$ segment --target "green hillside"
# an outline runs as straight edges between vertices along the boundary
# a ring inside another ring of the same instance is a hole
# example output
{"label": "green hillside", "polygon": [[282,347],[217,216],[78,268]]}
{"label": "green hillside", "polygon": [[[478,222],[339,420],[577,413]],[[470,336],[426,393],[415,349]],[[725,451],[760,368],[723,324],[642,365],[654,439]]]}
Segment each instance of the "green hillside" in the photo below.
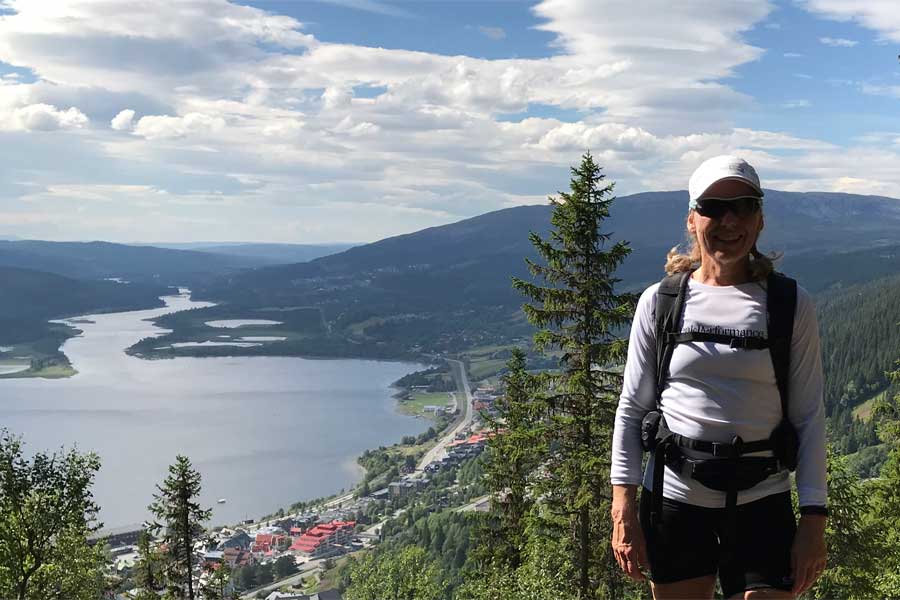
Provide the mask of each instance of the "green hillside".
{"label": "green hillside", "polygon": [[0,360],[25,356],[32,360],[45,361],[41,368],[69,364],[58,351],[60,344],[75,333],[71,327],[47,322],[48,320],[91,313],[147,309],[164,305],[159,296],[172,292],[170,288],[154,284],[124,284],[107,281],[81,281],[50,273],[18,268],[0,267],[0,278],[3,282],[0,291],[0,345],[10,349],[0,353]]}
{"label": "green hillside", "polygon": [[128,245],[105,242],[54,242],[25,240],[21,241],[0,241],[0,266],[24,268],[56,274],[75,279],[95,280],[107,278],[119,278],[127,281],[171,285],[194,286],[220,276],[272,262],[268,260],[246,256],[223,255],[204,252]]}
{"label": "green hillside", "polygon": [[[456,352],[479,345],[506,343],[530,336],[530,328],[518,318],[522,298],[510,286],[511,277],[529,278],[524,259],[537,259],[528,237],[530,230],[545,236],[549,229],[549,205],[516,207],[372,243],[305,263],[259,268],[220,278],[195,290],[195,297],[234,306],[236,319],[251,308],[309,306],[320,309],[326,329],[316,343],[342,355],[377,356]],[[768,190],[766,196],[767,225],[760,248],[785,252],[782,268],[812,292],[841,288],[900,272],[900,245],[887,244],[900,228],[900,201],[879,197],[816,193],[805,194]],[[604,227],[616,239],[628,240],[633,252],[618,273],[624,289],[642,289],[660,278],[667,250],[684,238],[686,192],[653,192],[618,198]]]}

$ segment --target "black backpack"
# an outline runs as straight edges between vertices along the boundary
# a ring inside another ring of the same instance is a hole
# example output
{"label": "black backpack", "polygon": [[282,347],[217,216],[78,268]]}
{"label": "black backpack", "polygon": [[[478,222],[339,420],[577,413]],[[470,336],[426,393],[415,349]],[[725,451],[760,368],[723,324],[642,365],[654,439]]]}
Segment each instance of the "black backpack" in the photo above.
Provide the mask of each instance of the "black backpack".
{"label": "black backpack", "polygon": [[[662,505],[663,465],[696,479],[708,487],[726,492],[727,521],[734,521],[737,492],[751,487],[778,471],[796,469],[799,440],[796,431],[788,419],[790,352],[797,297],[797,281],[773,272],[767,279],[767,305],[768,339],[752,337],[733,337],[723,334],[698,331],[681,332],[685,293],[692,271],[668,275],[660,283],[656,297],[657,383],[656,409],[645,416],[641,428],[641,442],[644,449],[656,453],[653,480],[654,492],[650,518],[651,526],[658,526]],[[697,440],[669,431],[660,407],[661,395],[669,376],[669,365],[677,343],[703,341],[729,344],[733,348],[752,350],[770,349],[783,417],[769,439],[745,442],[736,436],[730,444]],[[715,458],[701,460],[689,458],[681,452],[684,447],[711,454]],[[773,450],[774,458],[742,456],[760,450]]]}
{"label": "black backpack", "polygon": [[656,297],[657,385],[657,408],[669,374],[669,364],[676,344],[689,341],[709,341],[729,344],[733,347],[752,349],[769,348],[780,398],[783,418],[787,417],[791,343],[797,297],[797,284],[795,280],[773,272],[767,279],[767,299],[766,306],[768,326],[768,341],[755,338],[735,338],[718,334],[699,332],[680,333],[685,293],[692,270],[667,276],[660,283]]}

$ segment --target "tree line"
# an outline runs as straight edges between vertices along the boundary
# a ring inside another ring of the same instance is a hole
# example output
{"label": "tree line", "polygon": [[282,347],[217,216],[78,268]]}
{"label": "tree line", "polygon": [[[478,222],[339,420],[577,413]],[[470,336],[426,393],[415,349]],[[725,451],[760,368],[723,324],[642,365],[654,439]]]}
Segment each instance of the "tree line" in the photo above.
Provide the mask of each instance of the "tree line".
{"label": "tree line", "polygon": [[[447,577],[446,539],[439,538],[441,553],[435,553],[440,513],[397,532],[387,544],[349,567],[344,581],[347,599],[499,600],[505,598],[536,600],[648,598],[648,586],[630,581],[620,571],[610,552],[609,486],[610,442],[620,382],[618,366],[625,360],[625,341],[614,336],[631,317],[634,297],[615,293],[615,270],[628,253],[628,247],[601,234],[613,191],[588,153],[574,170],[569,192],[554,199],[553,230],[547,240],[532,234],[532,241],[546,264],[529,263],[535,279],[513,283],[532,302],[524,307],[527,318],[537,329],[535,347],[562,357],[555,373],[530,373],[524,351],[514,350],[503,378],[505,394],[490,425],[494,432],[485,455],[483,483],[492,500],[489,513],[466,520],[471,536],[465,563],[453,566],[459,576]],[[841,454],[830,450],[827,462],[830,512],[826,536],[831,551],[827,571],[805,597],[862,599],[900,597],[900,414],[900,394],[885,394],[874,406],[872,422],[855,435],[880,442],[885,458],[875,477],[862,479]],[[850,376],[868,382],[900,383],[900,370],[890,373],[839,365],[832,379]],[[893,353],[883,370],[893,365],[899,344],[873,348],[874,329],[865,341],[852,337],[867,356],[882,360],[888,351]],[[835,345],[827,345],[826,368],[841,364]],[[876,303],[845,297],[840,302],[862,302],[868,309],[893,299],[877,295]],[[895,340],[899,317],[876,326],[895,329],[888,336]],[[849,309],[835,300],[821,312]]]}
{"label": "tree line", "polygon": [[[102,540],[89,539],[103,526],[98,520],[99,507],[94,501],[91,488],[101,463],[96,454],[67,450],[51,453],[39,451],[30,456],[26,454],[22,440],[4,429],[0,431],[0,598],[22,600],[94,600],[110,596],[124,583],[107,569],[109,560]],[[135,566],[132,582],[138,589],[135,600],[159,600],[160,594],[171,600],[224,599],[230,589],[228,568],[224,565],[205,578],[203,588],[198,588],[199,565],[196,560],[196,550],[205,538],[204,524],[211,516],[211,509],[203,508],[197,500],[201,489],[201,477],[187,457],[179,455],[170,467],[168,476],[158,485],[149,509],[153,517],[139,537],[137,545],[139,557]]]}

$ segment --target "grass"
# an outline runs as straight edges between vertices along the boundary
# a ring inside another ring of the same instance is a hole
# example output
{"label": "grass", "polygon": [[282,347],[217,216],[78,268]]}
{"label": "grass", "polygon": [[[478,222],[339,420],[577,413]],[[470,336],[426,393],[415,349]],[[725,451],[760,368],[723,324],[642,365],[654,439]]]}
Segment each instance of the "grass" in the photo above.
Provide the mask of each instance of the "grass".
{"label": "grass", "polygon": [[871,417],[872,410],[876,401],[884,397],[886,392],[881,392],[867,400],[853,409],[853,416],[863,421],[868,421]]}
{"label": "grass", "polygon": [[49,329],[49,334],[41,338],[9,346],[10,349],[2,353],[1,365],[8,366],[32,365],[36,361],[44,364],[44,368],[34,369],[30,368],[13,373],[1,374],[0,379],[31,378],[39,378],[56,379],[70,377],[78,372],[70,364],[68,359],[59,349],[64,341],[80,333],[77,328],[52,322]]}
{"label": "grass", "polygon": [[[127,350],[128,354],[135,354],[149,358],[203,355],[253,355],[258,354],[279,355],[279,349],[307,340],[313,335],[323,333],[325,329],[319,310],[309,307],[298,307],[294,310],[266,309],[253,309],[251,313],[245,309],[223,306],[215,306],[207,308],[169,313],[153,320],[154,324],[172,332],[151,340],[142,340]],[[283,337],[285,340],[249,341],[260,345],[247,348],[236,346],[227,346],[171,348],[171,343],[236,342],[243,343],[242,337]],[[234,320],[265,319],[279,322],[271,325],[245,325],[234,328],[209,326],[207,322]]]}
{"label": "grass", "polygon": [[336,559],[334,567],[323,572],[317,585],[313,586],[309,589],[304,591],[304,593],[312,593],[321,592],[337,588],[339,583],[339,574],[340,570],[349,560],[350,556],[361,557],[366,551],[362,550]]}
{"label": "grass", "polygon": [[506,365],[507,359],[490,359],[478,361],[472,360],[469,365],[469,374],[473,380],[479,381],[486,378],[498,374]]}
{"label": "grass", "polygon": [[399,403],[399,409],[401,413],[416,416],[434,416],[434,412],[425,412],[424,406],[449,406],[451,397],[449,392],[430,392],[412,391],[408,400],[401,400]]}
{"label": "grass", "polygon": [[506,345],[496,345],[476,347],[464,352],[464,354],[471,358],[480,357],[489,357],[498,352],[509,350],[515,347],[515,345],[508,344]]}
{"label": "grass", "polygon": [[387,320],[379,317],[372,317],[365,320],[349,325],[348,329],[352,335],[359,337],[365,336],[365,329],[371,326],[383,324]]}
{"label": "grass", "polygon": [[78,373],[70,364],[55,364],[36,370],[30,368],[26,370],[8,374],[0,375],[0,378],[8,379],[15,378],[34,378],[57,379],[70,377]]}

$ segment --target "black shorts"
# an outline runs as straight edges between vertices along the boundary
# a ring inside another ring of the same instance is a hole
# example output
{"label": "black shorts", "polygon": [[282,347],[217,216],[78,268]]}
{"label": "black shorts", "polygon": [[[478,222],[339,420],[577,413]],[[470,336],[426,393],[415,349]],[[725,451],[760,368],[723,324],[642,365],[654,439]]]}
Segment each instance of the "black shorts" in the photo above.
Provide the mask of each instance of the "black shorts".
{"label": "black shorts", "polygon": [[719,541],[722,534],[725,509],[700,507],[664,498],[660,526],[654,530],[649,527],[649,521],[652,492],[643,489],[640,503],[640,520],[647,545],[651,581],[659,584],[670,583],[698,577],[718,574],[723,593],[726,598],[745,590],[767,588],[790,590],[793,584],[790,561],[792,545],[796,529],[796,523],[792,508],[790,492],[778,493],[737,507],[737,530],[733,552],[727,555],[722,552]]}

